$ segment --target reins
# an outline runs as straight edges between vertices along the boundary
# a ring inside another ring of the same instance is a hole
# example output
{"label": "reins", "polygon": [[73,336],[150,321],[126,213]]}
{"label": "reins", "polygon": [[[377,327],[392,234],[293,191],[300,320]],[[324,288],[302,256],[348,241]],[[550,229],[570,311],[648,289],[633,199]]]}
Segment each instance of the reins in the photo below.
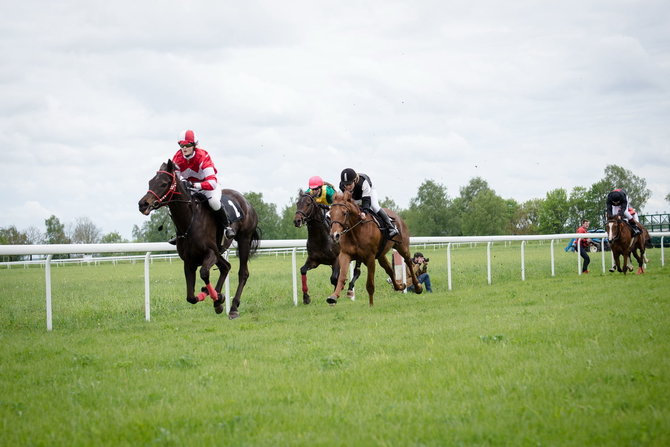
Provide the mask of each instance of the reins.
{"label": "reins", "polygon": [[[358,222],[351,226],[349,226],[342,222],[334,220],[331,220],[331,226],[336,223],[342,226],[343,230],[341,234],[345,234],[352,230],[357,226],[363,223],[374,222],[374,219],[362,219],[358,221]],[[345,207],[346,211],[345,216],[345,220],[350,211],[348,206],[343,203],[332,203],[331,207],[337,206],[341,206]]]}

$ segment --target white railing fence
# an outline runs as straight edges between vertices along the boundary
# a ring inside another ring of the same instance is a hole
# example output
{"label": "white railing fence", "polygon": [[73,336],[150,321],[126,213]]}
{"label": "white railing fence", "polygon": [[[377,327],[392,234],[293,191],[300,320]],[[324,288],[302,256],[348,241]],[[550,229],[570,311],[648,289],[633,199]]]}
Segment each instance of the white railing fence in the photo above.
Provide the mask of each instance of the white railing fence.
{"label": "white railing fence", "polygon": [[[39,263],[44,265],[46,286],[46,308],[47,330],[52,331],[51,282],[51,264],[60,261],[51,259],[56,254],[81,254],[122,253],[144,253],[145,307],[145,319],[150,322],[150,266],[153,252],[166,252],[170,254],[161,256],[174,256],[176,248],[166,242],[151,243],[87,244],[21,245],[0,245],[0,256],[17,255],[30,255],[47,256],[44,260],[23,261],[3,264],[10,266],[16,264]],[[554,262],[554,244],[556,240],[577,239],[577,245],[585,233],[568,233],[564,234],[538,235],[437,237],[414,237],[410,239],[411,246],[441,244],[447,246],[447,261],[448,289],[452,291],[451,249],[454,244],[477,243],[487,243],[487,281],[491,285],[491,245],[495,242],[521,242],[521,280],[525,280],[525,244],[529,241],[550,241],[551,275],[555,275]],[[260,240],[259,251],[270,250],[277,252],[291,252],[292,261],[293,303],[298,305],[297,253],[306,249],[306,239],[296,239],[292,240]],[[670,232],[652,232],[651,237],[661,237],[660,260],[664,267],[664,237],[670,236]],[[602,272],[606,271],[604,243],[605,239],[601,233],[588,233],[589,237],[601,237],[601,248]],[[226,277],[226,313],[230,310],[229,281]],[[98,262],[107,258],[97,257],[90,257],[75,260],[79,262]],[[576,251],[577,274],[581,274],[581,258],[578,251]],[[121,258],[127,259],[131,257],[109,257],[110,261]]]}

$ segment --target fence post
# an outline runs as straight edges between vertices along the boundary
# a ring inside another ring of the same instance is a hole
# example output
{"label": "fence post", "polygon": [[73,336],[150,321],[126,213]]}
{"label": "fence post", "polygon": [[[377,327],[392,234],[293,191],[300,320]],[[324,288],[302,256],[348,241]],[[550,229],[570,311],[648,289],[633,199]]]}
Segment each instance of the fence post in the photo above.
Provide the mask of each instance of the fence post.
{"label": "fence post", "polygon": [[145,284],[145,320],[150,322],[150,273],[149,275],[150,270],[149,268],[151,260],[150,256],[151,252],[147,252],[145,256],[144,268]]}
{"label": "fence post", "polygon": [[554,244],[555,240],[553,238],[550,242],[551,265],[551,276],[554,277],[555,275],[555,263],[554,248]]}
{"label": "fence post", "polygon": [[602,271],[603,275],[606,271],[605,262],[605,254],[604,243],[605,237],[601,238],[601,251],[602,267]]}
{"label": "fence post", "polygon": [[525,245],[526,241],[524,240],[522,241],[521,242],[521,275],[522,281],[525,281]]}
{"label": "fence post", "polygon": [[297,293],[297,276],[296,272],[297,268],[296,255],[296,250],[295,246],[292,250],[292,267],[293,289],[293,300],[294,306],[297,306],[298,302]]}
{"label": "fence post", "polygon": [[[232,271],[232,265],[226,276],[224,289],[225,291],[225,307],[226,315],[229,315],[231,306],[232,300],[230,296],[230,282],[229,278]],[[229,259],[229,250],[226,250],[223,256],[226,261],[230,260]]]}
{"label": "fence post", "polygon": [[491,248],[492,242],[488,242],[487,245],[487,274],[488,284],[491,285]]}
{"label": "fence post", "polygon": [[581,259],[580,250],[581,242],[581,238],[579,238],[576,240],[576,244],[577,262],[577,267],[578,275],[581,275]]}
{"label": "fence post", "polygon": [[52,308],[51,285],[51,264],[52,256],[51,254],[47,256],[45,263],[45,269],[46,291],[46,317],[47,331],[52,331],[53,328],[52,323]]}
{"label": "fence post", "polygon": [[[353,278],[355,265],[355,261],[351,261],[349,265],[349,277],[347,277],[351,280]],[[353,294],[352,295],[350,298],[353,302],[354,301],[356,300],[355,291],[355,286],[351,290]],[[338,262],[337,258],[335,262]]]}
{"label": "fence post", "polygon": [[448,290],[452,290],[452,281],[451,260],[451,248],[452,244],[450,241],[447,245],[447,262],[448,282]]}
{"label": "fence post", "polygon": [[661,242],[660,240],[661,248],[661,265],[663,268],[664,264],[664,236],[661,236]]}

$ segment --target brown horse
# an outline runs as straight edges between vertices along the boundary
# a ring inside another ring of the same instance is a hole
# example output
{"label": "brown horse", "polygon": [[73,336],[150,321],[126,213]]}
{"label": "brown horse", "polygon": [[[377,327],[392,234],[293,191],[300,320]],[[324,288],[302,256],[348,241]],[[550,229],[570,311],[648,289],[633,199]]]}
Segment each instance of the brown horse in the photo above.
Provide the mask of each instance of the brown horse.
{"label": "brown horse", "polygon": [[[387,209],[387,214],[394,220],[400,232],[390,240],[386,239],[375,220],[368,214],[362,219],[360,207],[352,200],[350,192],[336,194],[330,209],[331,225],[330,235],[340,246],[340,253],[338,259],[340,266],[340,272],[344,272],[352,259],[363,262],[367,268],[367,277],[366,288],[369,295],[369,303],[371,307],[374,303],[374,290],[375,259],[382,266],[391,279],[396,277],[385,253],[394,247],[402,257],[410,271],[415,293],[420,294],[423,290],[412,268],[409,246],[409,232],[406,225],[395,212]],[[344,286],[346,275],[342,274],[339,278],[336,288],[332,295],[327,298],[327,302],[332,305],[336,303],[340,293]],[[394,290],[404,290],[406,285],[397,280],[392,280]]]}
{"label": "brown horse", "polygon": [[[224,239],[220,247],[222,233],[217,228],[216,220],[206,201],[193,194],[179,181],[175,166],[172,161],[162,164],[156,174],[149,182],[148,192],[139,200],[139,211],[147,215],[153,210],[167,205],[177,231],[177,250],[184,263],[184,270],[186,281],[186,300],[193,305],[209,296],[213,299],[216,313],[222,313],[226,296],[220,290],[231,267],[230,263],[220,255],[232,245],[232,239]],[[249,275],[248,260],[255,252],[259,245],[260,235],[257,225],[257,214],[245,198],[237,191],[224,189],[223,194],[229,197],[243,218],[231,225],[236,232],[237,251],[240,262],[238,274],[238,286],[229,313],[230,320],[239,317],[240,298]],[[200,266],[200,276],[205,284],[198,296],[194,296],[195,272]],[[216,264],[219,269],[220,274],[215,287],[211,285],[209,277],[211,267]]]}
{"label": "brown horse", "polygon": [[[610,216],[606,225],[606,229],[616,268],[618,272],[626,273],[633,270],[631,259],[631,255],[637,260],[638,264],[637,274],[644,274],[644,263],[648,261],[645,256],[645,251],[649,235],[646,229],[640,224],[638,224],[643,233],[633,237],[633,232],[629,224],[620,216]],[[623,258],[621,262],[620,257]]]}
{"label": "brown horse", "polygon": [[[330,207],[317,203],[312,195],[301,192],[300,196],[296,205],[296,212],[294,218],[294,225],[299,228],[305,223],[308,229],[307,248],[307,259],[300,270],[302,282],[303,302],[308,305],[311,301],[308,291],[307,278],[307,271],[322,265],[331,265],[332,273],[330,279],[332,285],[336,286],[340,271],[340,267],[337,261],[340,250],[339,245],[329,236],[330,225],[325,215]],[[350,298],[354,296],[354,285],[360,274],[360,261],[356,261],[353,277],[349,283],[347,294]]]}

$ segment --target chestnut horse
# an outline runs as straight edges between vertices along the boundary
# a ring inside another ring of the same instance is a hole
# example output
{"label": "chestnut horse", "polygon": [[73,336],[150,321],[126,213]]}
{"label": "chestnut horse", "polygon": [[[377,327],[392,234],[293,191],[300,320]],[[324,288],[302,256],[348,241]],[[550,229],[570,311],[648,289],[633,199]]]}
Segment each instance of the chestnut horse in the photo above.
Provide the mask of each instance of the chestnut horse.
{"label": "chestnut horse", "polygon": [[[303,302],[308,305],[311,301],[308,291],[307,278],[307,271],[322,265],[331,265],[332,273],[330,279],[332,285],[336,286],[340,271],[340,267],[337,261],[340,249],[339,245],[329,236],[330,225],[325,215],[330,207],[318,203],[312,195],[301,191],[296,207],[296,212],[294,218],[294,225],[299,228],[306,223],[308,232],[307,245],[307,259],[300,270],[302,282]],[[360,274],[360,261],[356,261],[353,277],[349,283],[347,294],[349,298],[354,298],[354,285]]]}
{"label": "chestnut horse", "polygon": [[[147,215],[153,210],[167,205],[177,231],[177,250],[184,263],[184,271],[186,282],[187,301],[192,304],[202,301],[209,295],[213,300],[216,313],[223,313],[226,296],[220,290],[231,267],[230,263],[220,255],[232,245],[232,239],[225,239],[220,247],[222,235],[207,201],[191,193],[178,178],[176,167],[171,160],[162,164],[154,177],[150,179],[148,192],[139,200],[139,211]],[[254,254],[259,245],[260,235],[257,225],[257,214],[247,200],[237,191],[224,189],[223,194],[229,197],[243,217],[240,221],[230,224],[236,232],[237,251],[240,262],[238,274],[238,286],[230,307],[229,318],[233,319],[239,317],[240,298],[249,275],[248,264],[249,257]],[[198,296],[194,296],[195,272],[200,266],[200,276],[205,284]],[[210,268],[216,264],[220,273],[215,288],[210,283]]]}
{"label": "chestnut horse", "polygon": [[[607,235],[617,271],[625,274],[633,269],[630,257],[634,256],[638,263],[637,275],[644,273],[644,263],[648,261],[645,256],[645,251],[649,235],[646,229],[641,224],[637,224],[642,231],[642,233],[634,237],[632,230],[627,222],[621,216],[618,215],[609,217],[606,227]],[[623,258],[622,263],[619,257]]]}
{"label": "chestnut horse", "polygon": [[[374,290],[375,259],[382,266],[390,278],[396,278],[386,254],[391,248],[395,248],[402,257],[410,272],[415,293],[420,294],[423,290],[412,268],[409,245],[409,232],[407,226],[396,213],[391,210],[385,209],[391,219],[395,220],[399,233],[390,240],[385,237],[375,220],[368,214],[362,219],[360,207],[352,200],[350,191],[343,194],[339,192],[334,196],[330,211],[331,225],[330,235],[340,246],[340,253],[338,257],[340,272],[344,272],[352,259],[364,263],[367,268],[367,277],[366,288],[369,295],[369,306],[374,305]],[[332,295],[327,298],[327,302],[332,305],[336,303],[347,276],[343,274],[339,278],[336,288]],[[395,279],[391,282],[395,290],[404,290],[406,285]]]}

